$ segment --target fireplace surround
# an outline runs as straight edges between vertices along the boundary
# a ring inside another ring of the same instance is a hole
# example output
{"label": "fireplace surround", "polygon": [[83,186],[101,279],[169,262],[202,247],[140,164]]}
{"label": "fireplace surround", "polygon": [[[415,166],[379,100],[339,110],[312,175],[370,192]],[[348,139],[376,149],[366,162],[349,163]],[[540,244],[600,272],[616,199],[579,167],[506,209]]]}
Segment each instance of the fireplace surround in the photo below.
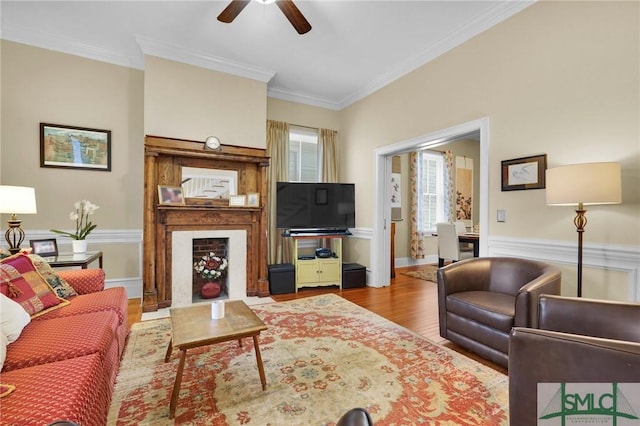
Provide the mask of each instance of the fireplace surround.
{"label": "fireplace surround", "polygon": [[[183,292],[173,285],[186,279],[191,283],[192,272],[191,249],[191,238],[186,249],[181,246],[183,237],[188,234],[204,235],[204,238],[233,238],[232,246],[242,246],[244,254],[231,253],[233,263],[239,263],[238,256],[244,260],[244,267],[234,266],[230,271],[236,270],[234,278],[234,289],[230,291],[230,298],[242,298],[246,296],[269,296],[269,286],[267,275],[266,174],[269,159],[264,149],[240,147],[224,145],[219,151],[203,150],[203,142],[152,136],[145,136],[145,168],[143,240],[143,312],[148,312],[184,303]],[[227,172],[237,175],[236,194],[259,193],[259,206],[229,206],[229,199],[186,198],[184,205],[162,205],[158,203],[157,185],[182,186],[182,168],[196,168]],[[174,264],[175,253],[181,253],[188,249],[188,263]],[[191,284],[188,288],[191,294]]]}
{"label": "fireplace surround", "polygon": [[186,306],[192,303],[193,295],[192,281],[193,276],[192,245],[193,240],[208,238],[223,238],[228,239],[228,256],[229,262],[227,278],[227,291],[229,299],[242,299],[246,292],[246,257],[247,253],[246,238],[246,230],[201,230],[197,231],[176,231],[172,233],[172,297],[172,307]]}

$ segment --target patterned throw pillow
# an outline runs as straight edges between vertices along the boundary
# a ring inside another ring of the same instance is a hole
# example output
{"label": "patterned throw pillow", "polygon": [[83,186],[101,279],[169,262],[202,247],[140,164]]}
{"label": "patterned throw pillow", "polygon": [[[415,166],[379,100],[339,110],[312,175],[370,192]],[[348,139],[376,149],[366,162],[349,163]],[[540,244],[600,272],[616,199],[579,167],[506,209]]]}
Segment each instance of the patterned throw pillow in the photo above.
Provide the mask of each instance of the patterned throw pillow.
{"label": "patterned throw pillow", "polygon": [[77,296],[78,294],[72,286],[66,281],[58,275],[44,259],[38,255],[34,254],[30,254],[28,255],[37,271],[49,284],[59,297],[66,299],[73,296]]}
{"label": "patterned throw pillow", "polygon": [[17,302],[28,312],[31,317],[39,316],[51,310],[68,304],[69,302],[58,297],[46,281],[36,270],[28,256],[23,254],[17,254],[0,261],[0,292]]}

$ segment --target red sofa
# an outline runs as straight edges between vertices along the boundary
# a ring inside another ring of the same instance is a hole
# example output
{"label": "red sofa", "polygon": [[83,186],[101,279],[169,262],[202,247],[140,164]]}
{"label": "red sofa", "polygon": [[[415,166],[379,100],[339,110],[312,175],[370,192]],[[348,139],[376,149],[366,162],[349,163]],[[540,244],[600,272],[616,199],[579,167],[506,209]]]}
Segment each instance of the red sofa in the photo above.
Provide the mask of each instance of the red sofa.
{"label": "red sofa", "polygon": [[85,425],[105,425],[119,365],[129,331],[127,312],[127,294],[123,287],[104,289],[105,275],[103,269],[61,270],[58,275],[66,280],[79,294],[68,299],[70,304],[36,317],[23,329],[19,338],[8,346],[0,378],[0,383],[15,386],[14,390],[0,400],[0,425],[45,425],[62,419]]}

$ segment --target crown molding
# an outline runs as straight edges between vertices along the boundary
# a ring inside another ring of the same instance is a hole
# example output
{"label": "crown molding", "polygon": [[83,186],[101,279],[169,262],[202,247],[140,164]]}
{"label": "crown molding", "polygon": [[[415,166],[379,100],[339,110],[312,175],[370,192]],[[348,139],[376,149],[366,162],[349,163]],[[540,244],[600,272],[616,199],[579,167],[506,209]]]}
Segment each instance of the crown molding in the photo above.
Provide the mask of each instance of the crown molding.
{"label": "crown molding", "polygon": [[431,61],[515,14],[534,4],[538,0],[524,0],[522,1],[505,1],[490,9],[484,14],[449,36],[436,42],[420,54],[400,64],[393,69],[379,76],[365,85],[360,89],[338,101],[339,109],[343,109],[373,93],[405,75]]}
{"label": "crown molding", "polygon": [[[144,70],[144,55],[150,55],[259,81],[269,84],[277,72],[223,58],[209,55],[202,52],[136,35],[135,39],[141,50],[139,54],[127,55],[99,46],[81,42],[77,40],[41,32],[26,30],[16,26],[2,25],[0,38],[12,41],[114,64]],[[490,28],[500,22],[534,4],[537,0],[517,0],[515,1],[502,1],[482,15],[458,31],[432,45],[422,53],[400,64],[393,69],[380,75],[364,85],[359,89],[341,99],[325,99],[276,87],[267,87],[267,95],[271,97],[339,111],[364,98]]]}
{"label": "crown molding", "polygon": [[49,33],[27,30],[14,26],[6,24],[2,26],[1,38],[6,40],[73,55],[108,63],[138,69],[143,69],[143,58],[141,54],[130,56],[98,46],[81,42],[75,39],[60,36]]}
{"label": "crown molding", "polygon": [[334,110],[339,110],[343,107],[338,103],[330,100],[318,98],[297,92],[288,91],[288,90],[275,87],[269,87],[267,90],[267,96],[270,97],[304,104]]}
{"label": "crown molding", "polygon": [[275,76],[275,72],[217,57],[193,50],[185,49],[179,46],[161,42],[140,36],[136,36],[136,41],[142,52],[136,55],[126,55],[99,46],[81,42],[77,40],[48,33],[26,30],[15,26],[3,25],[1,35],[2,39],[95,60],[137,69],[144,69],[144,54],[152,55],[209,69],[256,80],[267,83]]}
{"label": "crown molding", "polygon": [[267,83],[276,75],[275,71],[268,70],[218,57],[212,56],[198,51],[186,49],[183,47],[164,42],[160,42],[146,37],[135,35],[136,41],[145,55],[155,56],[208,69],[260,81]]}

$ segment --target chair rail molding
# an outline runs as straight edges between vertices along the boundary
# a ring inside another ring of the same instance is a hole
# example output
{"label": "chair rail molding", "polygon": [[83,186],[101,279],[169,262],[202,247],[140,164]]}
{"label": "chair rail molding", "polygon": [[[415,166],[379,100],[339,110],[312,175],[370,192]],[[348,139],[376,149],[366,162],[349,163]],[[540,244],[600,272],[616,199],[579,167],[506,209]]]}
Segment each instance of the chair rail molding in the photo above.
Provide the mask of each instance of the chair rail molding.
{"label": "chair rail molding", "polygon": [[[127,292],[128,298],[142,298],[142,263],[143,259],[142,252],[142,229],[95,229],[87,238],[88,242],[92,244],[109,245],[120,245],[124,244],[137,245],[137,260],[138,264],[137,269],[137,276],[132,277],[108,278],[105,281],[105,288],[120,286],[125,287]],[[71,238],[61,236],[48,230],[27,230],[25,233],[25,239],[21,246],[25,248],[29,247],[29,239],[41,239],[56,238],[58,247],[62,251],[71,251]]]}
{"label": "chair rail molding", "polygon": [[[87,236],[87,240],[92,243],[101,244],[142,244],[142,229],[95,229]],[[26,230],[24,247],[29,247],[29,239],[37,239],[56,238],[58,246],[71,246],[72,239],[52,232],[48,230]],[[70,233],[74,230],[69,228]]]}
{"label": "chair rail molding", "polygon": [[351,234],[350,238],[354,238],[371,240],[373,237],[373,229],[371,228],[352,228],[354,229],[349,229],[352,235]]}
{"label": "chair rail molding", "polygon": [[[546,262],[575,265],[577,261],[577,248],[574,241],[555,240],[527,239],[498,236],[489,236],[489,256],[507,256],[527,258]],[[627,292],[628,301],[640,302],[640,247],[636,246],[608,244],[586,244],[583,248],[583,266],[623,272],[628,273]]]}

